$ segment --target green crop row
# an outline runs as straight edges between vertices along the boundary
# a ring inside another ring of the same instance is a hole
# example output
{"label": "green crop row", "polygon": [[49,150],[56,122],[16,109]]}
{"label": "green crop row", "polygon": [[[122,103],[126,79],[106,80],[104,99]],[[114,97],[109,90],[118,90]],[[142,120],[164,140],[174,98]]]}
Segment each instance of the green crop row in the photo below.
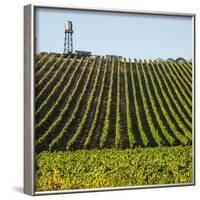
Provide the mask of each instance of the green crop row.
{"label": "green crop row", "polygon": [[[188,105],[189,104],[187,104],[188,101],[191,106],[191,100],[187,97],[189,96],[186,96],[185,92],[182,87],[182,85],[180,85],[177,81],[175,76],[174,78],[174,75],[169,66],[166,62],[165,64],[169,67],[168,68],[174,79],[174,80],[177,84],[177,85],[180,89],[183,94],[183,95],[181,95],[178,89],[169,75],[166,70],[164,63],[161,63],[161,66],[164,71],[164,72],[166,75],[166,76],[170,82],[174,92],[175,92],[176,96],[176,97],[181,103],[181,104],[184,108],[190,117],[191,117],[191,110]],[[187,100],[187,102],[186,102],[183,98],[184,95],[185,97]]]}
{"label": "green crop row", "polygon": [[[69,87],[72,82],[72,80],[81,63],[83,59],[81,59],[77,65],[72,73],[68,82],[65,86],[61,93],[59,95],[56,101],[39,123],[36,126],[36,128],[39,128],[46,120],[49,116],[54,110],[58,103]],[[65,71],[60,79],[54,87],[47,97],[36,111],[36,116],[38,115],[43,108],[48,102],[55,93],[58,88],[59,88],[63,81],[65,77],[68,73],[69,70],[75,61],[75,58],[69,65],[66,71]]]}
{"label": "green crop row", "polygon": [[39,68],[39,64],[41,64],[46,61],[44,60],[47,59],[49,56],[49,54],[44,55],[37,58],[39,59],[36,58],[35,62],[34,66],[35,64],[35,69]]}
{"label": "green crop row", "polygon": [[191,63],[187,63],[183,65],[185,66],[185,67],[188,72],[190,72],[191,75],[192,73],[192,64]]}
{"label": "green crop row", "polygon": [[140,115],[140,113],[137,101],[137,93],[135,83],[133,72],[133,69],[131,60],[129,60],[130,66],[131,82],[132,84],[133,96],[135,108],[135,114],[137,122],[140,135],[141,135],[142,141],[144,145],[144,146],[148,146],[149,142],[149,141],[143,128],[142,121]]}
{"label": "green crop row", "polygon": [[49,86],[51,85],[56,78],[58,74],[64,67],[68,61],[70,57],[69,55],[67,58],[63,60],[62,65],[61,63],[60,67],[58,67],[56,71],[51,78],[47,83],[37,95],[36,98],[36,102],[48,87]]}
{"label": "green crop row", "polygon": [[180,83],[181,84],[185,87],[185,89],[188,93],[190,98],[192,97],[192,93],[191,89],[192,83],[191,79],[189,80],[188,78],[190,78],[190,76],[188,77],[187,76],[184,72],[183,74],[183,68],[179,68],[181,67],[175,63],[172,65],[171,63],[171,67],[172,66],[174,67],[172,68],[175,72],[175,74],[177,78],[177,79]]}
{"label": "green crop row", "polygon": [[91,141],[92,136],[94,132],[95,127],[96,127],[98,116],[100,112],[100,107],[102,100],[103,93],[104,89],[105,80],[106,76],[108,63],[108,59],[107,58],[105,66],[102,80],[101,85],[100,94],[99,92],[98,100],[96,108],[94,117],[91,127],[89,131],[86,139],[84,143],[84,148],[87,148],[89,145]]}
{"label": "green crop row", "polygon": [[[163,103],[163,101],[167,101],[166,102],[170,111],[172,115],[179,124],[182,130],[187,130],[180,120],[177,114],[172,107],[167,95],[166,94],[161,82],[159,78],[158,80],[157,73],[154,74],[156,77],[159,84],[159,86],[156,85],[151,71],[149,68],[147,61],[146,63],[147,71],[149,72],[150,78],[152,83],[156,98],[157,98],[160,108],[169,126],[177,138],[181,143],[185,145],[188,144],[188,139],[182,134],[177,130],[175,125],[172,121]],[[167,129],[164,125],[161,120],[157,119],[160,126],[162,130],[163,134],[169,143],[172,145],[175,143],[174,139],[167,130]],[[160,87],[161,92],[164,98],[162,100],[159,93],[157,87]],[[148,86],[148,84],[146,81],[146,86]],[[143,71],[145,77],[145,71]]]}
{"label": "green crop row", "polygon": [[35,74],[36,79],[45,71],[46,71],[47,66],[51,63],[53,64],[53,63],[57,61],[57,59],[53,56],[49,58],[48,59],[41,67]]}
{"label": "green crop row", "polygon": [[109,130],[109,120],[111,108],[112,96],[113,79],[114,73],[114,59],[112,59],[111,70],[111,75],[109,87],[108,94],[108,99],[107,103],[106,114],[103,127],[101,136],[100,141],[100,148],[103,148],[107,139],[108,134]]}
{"label": "green crop row", "polygon": [[[161,137],[158,132],[158,131],[155,126],[153,122],[152,118],[150,114],[149,106],[147,102],[146,95],[144,92],[142,81],[139,69],[139,66],[136,60],[135,59],[136,70],[138,78],[139,84],[140,93],[141,95],[144,108],[146,117],[147,119],[148,124],[150,128],[151,133],[155,141],[158,146],[162,146],[164,143],[163,139]],[[154,102],[153,103],[154,105]]]}
{"label": "green crop row", "polygon": [[[147,91],[151,104],[153,111],[155,115],[156,119],[163,134],[165,138],[170,145],[174,145],[175,141],[175,140],[170,134],[166,126],[164,125],[163,120],[161,120],[158,109],[155,102],[153,95],[150,89],[149,82],[146,74],[147,72],[147,70],[144,70],[144,66],[142,62],[140,62],[143,74],[144,75],[145,85],[147,89]],[[159,103],[164,117],[166,114],[166,110],[161,106],[162,102],[162,101],[156,87],[155,86],[154,79],[153,79],[151,74],[150,71],[148,71],[150,76],[153,87],[155,94],[156,97]],[[147,69],[149,69],[148,64],[145,60],[145,65]]]}
{"label": "green crop row", "polygon": [[[157,63],[152,64],[151,62],[151,65],[154,71],[155,76],[157,76],[157,79],[159,79],[159,81],[162,85],[162,83],[164,83],[169,94],[169,95],[171,98],[175,106],[180,114],[183,118],[186,124],[191,128],[192,128],[192,125],[190,120],[188,120],[187,116],[185,114],[182,110],[179,104],[176,99],[176,97],[175,97],[170,89],[169,85],[166,79],[166,76],[161,72],[160,68]],[[157,75],[160,75],[162,78],[163,82],[161,83],[161,81],[158,76]],[[155,66],[157,66],[158,72],[155,71]]]}
{"label": "green crop row", "polygon": [[119,58],[117,60],[117,97],[116,112],[116,132],[115,145],[117,149],[120,145],[120,130],[121,132],[120,127],[120,77],[121,69],[120,71],[121,64]]}
{"label": "green crop row", "polygon": [[[170,72],[170,73],[173,78],[173,79],[177,85],[185,99],[188,105],[191,106],[192,104],[191,100],[186,94],[182,86],[177,80],[176,76],[174,74],[171,69],[171,67],[173,67],[172,65],[167,63],[168,62],[165,62],[165,66],[167,66],[167,68]],[[180,96],[181,98],[181,95],[177,88],[175,86],[173,82],[174,81],[171,81],[172,85],[172,86],[178,97]],[[178,99],[180,100],[183,105],[186,105],[183,98]],[[166,70],[162,62],[161,63],[163,66],[163,68],[165,72],[167,75],[168,77],[169,75],[170,74],[166,73]]]}
{"label": "green crop row", "polygon": [[38,54],[36,56],[35,54],[34,65],[35,63],[35,68],[39,67],[37,66],[36,65],[43,56],[44,58],[44,55]]}
{"label": "green crop row", "polygon": [[129,140],[129,144],[132,149],[136,144],[136,140],[135,135],[133,132],[132,123],[130,109],[129,95],[128,86],[127,71],[126,63],[126,59],[124,57],[124,73],[125,87],[125,91],[126,107],[126,111],[127,127],[127,131]]}
{"label": "green crop row", "polygon": [[[84,68],[84,69],[81,74],[78,81],[77,82],[75,87],[73,91],[69,97],[68,101],[65,105],[61,112],[55,120],[45,132],[36,142],[36,145],[39,144],[44,141],[46,137],[48,137],[51,132],[53,132],[53,131],[62,119],[63,116],[69,107],[70,103],[71,102],[74,95],[80,83],[80,79],[81,80],[85,70],[88,62],[86,62]],[[57,106],[56,105],[55,103],[53,107]],[[53,109],[52,111],[50,110],[49,112],[53,112]],[[76,65],[79,66],[79,64]]]}
{"label": "green crop row", "polygon": [[[81,93],[76,103],[76,105],[74,109],[64,125],[64,126],[60,132],[56,136],[52,141],[49,146],[49,150],[53,150],[54,147],[64,135],[65,135],[68,128],[74,119],[75,119],[76,115],[77,112],[80,106],[80,104],[85,93],[91,77],[96,60],[97,59],[94,59],[90,68],[90,70],[83,88]],[[75,87],[69,98],[69,100],[65,107],[62,111],[62,112],[57,119],[55,124],[52,124],[48,130],[48,131],[47,133],[46,131],[47,137],[49,132],[53,132],[51,131],[54,130],[57,125],[61,120],[62,118],[62,114],[63,116],[65,112],[69,107],[69,101],[71,102],[75,93],[77,90],[81,80],[84,72],[83,72],[80,77],[78,82],[77,82]],[[86,62],[85,69],[86,69],[87,64]]]}
{"label": "green crop row", "polygon": [[98,66],[97,67],[97,72],[93,86],[92,91],[91,91],[89,99],[88,99],[86,108],[84,112],[84,114],[79,125],[78,126],[78,127],[75,132],[76,133],[72,133],[72,137],[71,138],[67,143],[67,149],[70,149],[80,135],[82,130],[83,130],[85,124],[90,111],[91,107],[94,97],[94,95],[96,91],[99,78],[102,62],[102,57],[101,59]]}
{"label": "green crop row", "polygon": [[180,64],[177,66],[179,66],[183,74],[185,75],[184,80],[186,80],[191,87],[192,84],[192,72],[187,70],[186,66],[185,68],[186,64]]}
{"label": "green crop row", "polygon": [[57,61],[53,63],[48,71],[43,75],[41,79],[39,79],[39,80],[35,85],[36,90],[43,82],[44,80],[48,78],[54,69],[57,68],[58,69],[57,65],[61,62],[64,63],[65,61],[64,59],[62,62],[62,59],[64,58],[60,57],[56,60]]}

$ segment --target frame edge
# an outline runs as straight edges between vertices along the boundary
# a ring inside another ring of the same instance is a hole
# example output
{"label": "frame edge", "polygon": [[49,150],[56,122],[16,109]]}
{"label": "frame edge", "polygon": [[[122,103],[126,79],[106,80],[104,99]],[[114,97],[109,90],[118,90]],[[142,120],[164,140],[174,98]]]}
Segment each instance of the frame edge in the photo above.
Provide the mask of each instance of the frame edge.
{"label": "frame edge", "polygon": [[33,6],[31,5],[28,5],[24,6],[24,193],[30,195],[34,195],[34,154],[33,156],[34,150],[33,125],[33,113],[34,109],[32,105],[33,105],[33,90],[32,86],[33,78],[33,67],[32,69],[33,61],[33,33],[32,35],[33,27]]}

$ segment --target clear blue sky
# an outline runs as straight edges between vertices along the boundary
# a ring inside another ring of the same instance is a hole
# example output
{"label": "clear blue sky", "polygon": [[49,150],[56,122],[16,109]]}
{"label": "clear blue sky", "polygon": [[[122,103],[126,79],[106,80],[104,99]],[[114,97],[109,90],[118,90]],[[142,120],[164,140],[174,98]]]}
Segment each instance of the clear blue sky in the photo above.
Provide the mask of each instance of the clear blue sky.
{"label": "clear blue sky", "polygon": [[93,11],[83,11],[71,10],[57,9],[37,8],[36,15],[36,33],[35,35],[37,39],[36,46],[36,54],[43,51],[50,52],[63,52],[64,44],[64,21],[72,21],[74,31],[73,38],[74,50],[81,50],[92,51],[92,54],[102,55],[111,54],[120,55],[128,58],[147,59],[163,58],[164,59],[171,57],[172,58],[183,57],[187,59],[192,58],[192,17],[186,17],[162,16],[136,14],[97,12]]}

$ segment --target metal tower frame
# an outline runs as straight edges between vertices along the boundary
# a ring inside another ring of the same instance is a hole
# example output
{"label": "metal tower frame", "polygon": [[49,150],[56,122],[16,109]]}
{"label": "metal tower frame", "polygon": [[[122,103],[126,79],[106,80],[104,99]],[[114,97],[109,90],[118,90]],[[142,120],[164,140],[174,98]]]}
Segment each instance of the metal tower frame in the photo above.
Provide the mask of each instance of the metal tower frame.
{"label": "metal tower frame", "polygon": [[73,31],[65,31],[64,34],[65,32],[64,43],[64,53],[72,53],[73,51],[73,36],[72,38],[73,34]]}

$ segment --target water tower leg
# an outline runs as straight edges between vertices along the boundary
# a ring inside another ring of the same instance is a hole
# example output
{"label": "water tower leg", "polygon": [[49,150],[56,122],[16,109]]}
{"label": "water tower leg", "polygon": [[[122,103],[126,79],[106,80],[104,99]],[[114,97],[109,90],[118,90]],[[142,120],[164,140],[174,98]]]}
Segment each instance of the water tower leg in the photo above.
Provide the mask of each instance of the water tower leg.
{"label": "water tower leg", "polygon": [[66,53],[66,45],[67,33],[65,31],[64,44],[64,53]]}
{"label": "water tower leg", "polygon": [[70,34],[71,38],[71,51],[73,54],[73,45],[72,34]]}
{"label": "water tower leg", "polygon": [[68,35],[68,40],[67,38],[68,44],[68,54],[69,52],[69,32]]}

